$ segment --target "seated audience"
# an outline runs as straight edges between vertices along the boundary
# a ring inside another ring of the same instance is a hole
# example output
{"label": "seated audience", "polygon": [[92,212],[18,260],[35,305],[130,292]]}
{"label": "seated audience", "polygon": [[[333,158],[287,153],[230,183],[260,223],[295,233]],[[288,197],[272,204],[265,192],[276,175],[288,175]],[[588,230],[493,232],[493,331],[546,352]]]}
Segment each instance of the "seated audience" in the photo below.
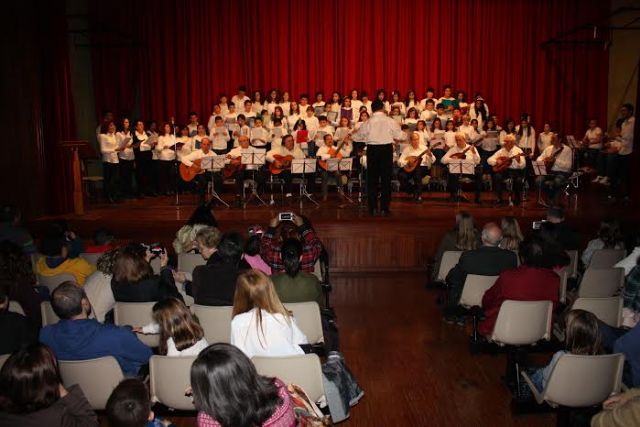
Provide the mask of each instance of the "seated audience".
{"label": "seated audience", "polygon": [[231,343],[244,352],[248,357],[261,356],[284,356],[304,353],[299,344],[308,344],[307,338],[298,327],[295,320],[279,299],[270,278],[256,270],[250,270],[238,276],[236,293],[234,298],[231,327]]}
{"label": "seated audience", "polygon": [[182,296],[177,289],[172,271],[168,266],[168,256],[165,250],[159,255],[161,270],[160,275],[155,275],[150,264],[153,254],[141,245],[135,243],[126,246],[119,251],[115,259],[111,287],[115,300],[119,302],[146,302],[159,301],[168,297],[176,297],[182,300]]}
{"label": "seated audience", "polygon": [[62,384],[55,356],[49,348],[40,344],[35,344],[13,354],[5,363],[0,372],[0,427],[43,427],[84,427],[99,426],[98,418],[78,385],[73,385],[67,390]]}
{"label": "seated audience", "polygon": [[198,249],[195,242],[197,233],[204,228],[209,227],[217,227],[218,225],[216,220],[211,211],[210,207],[206,205],[199,205],[194,211],[185,225],[176,232],[176,237],[173,242],[173,247],[176,254],[187,253]]}
{"label": "seated audience", "polygon": [[11,284],[7,292],[10,300],[20,303],[31,326],[34,330],[38,330],[41,325],[41,317],[40,304],[42,299],[36,290],[32,264],[30,259],[18,245],[7,240],[0,242],[0,280],[7,281]]}
{"label": "seated audience", "polygon": [[154,413],[151,409],[151,400],[149,391],[144,382],[136,378],[129,378],[122,381],[112,392],[107,402],[105,409],[109,427],[171,427],[175,425],[163,419],[156,418]]}
{"label": "seated audience", "polygon": [[640,258],[640,234],[635,236],[633,248],[628,256],[614,265],[615,268],[623,268],[625,271],[625,275],[628,275],[631,271],[637,264],[637,263]]}
{"label": "seated audience", "polygon": [[249,227],[249,237],[245,244],[243,258],[251,267],[257,269],[270,276],[272,273],[271,267],[266,263],[260,254],[262,234],[264,234],[262,228],[257,225]]}
{"label": "seated audience", "polygon": [[187,356],[196,355],[209,345],[204,337],[204,332],[197,318],[182,301],[175,298],[168,298],[156,303],[153,307],[153,320],[154,322],[141,328],[134,328],[134,331],[146,334],[160,334],[159,354],[169,356]]}
{"label": "seated audience", "polygon": [[500,248],[517,252],[520,244],[524,238],[519,225],[518,220],[512,216],[502,217],[501,223],[502,235],[502,239],[500,243]]}
{"label": "seated audience", "polygon": [[4,280],[0,280],[0,331],[2,331],[2,339],[0,339],[0,354],[9,354],[27,345],[36,341],[35,329],[31,327],[26,317],[20,314],[9,311],[9,290],[12,284]]}
{"label": "seated audience", "polygon": [[274,273],[282,272],[284,268],[281,251],[282,243],[289,238],[294,238],[300,240],[303,246],[303,257],[301,261],[301,270],[307,272],[312,273],[315,267],[315,263],[319,260],[322,250],[322,245],[315,231],[309,222],[303,217],[299,215],[294,215],[292,222],[288,221],[282,222],[276,217],[271,220],[269,227],[262,237],[261,246],[261,253],[262,257],[271,268]]}
{"label": "seated audience", "polygon": [[473,216],[464,210],[456,214],[456,225],[453,229],[445,233],[439,245],[435,256],[434,265],[433,278],[436,279],[439,271],[443,254],[447,251],[466,251],[476,249],[481,243],[480,238],[480,234],[475,226]]}
{"label": "seated audience", "polygon": [[493,330],[501,305],[505,300],[532,301],[548,300],[553,302],[555,308],[559,299],[560,277],[553,271],[560,253],[539,237],[533,236],[520,243],[519,254],[522,263],[519,267],[502,272],[496,282],[483,296],[482,305],[486,318],[479,324],[479,331],[482,335],[489,336]]}
{"label": "seated audience", "polygon": [[551,206],[547,212],[547,220],[550,225],[552,225],[552,229],[555,235],[555,239],[561,246],[565,250],[577,250],[581,247],[579,233],[576,231],[566,223],[564,209],[558,206]]}
{"label": "seated audience", "polygon": [[531,376],[531,380],[541,393],[550,377],[551,373],[559,358],[564,354],[585,355],[597,355],[602,352],[601,345],[601,336],[599,330],[597,318],[591,313],[583,310],[571,310],[567,315],[565,321],[566,327],[565,331],[564,350],[557,351],[553,356],[549,364],[544,367],[537,370]]}
{"label": "seated audience", "polygon": [[51,298],[52,307],[57,316],[61,319],[58,323],[44,327],[40,332],[40,341],[49,346],[59,360],[83,360],[107,356],[112,356],[116,358],[125,376],[136,376],[142,366],[147,364],[152,354],[151,349],[141,342],[132,331],[130,327],[102,324],[94,319],[88,319],[91,312],[91,306],[83,289],[71,282],[65,282],[57,287],[53,292]]}
{"label": "seated audience", "polygon": [[113,243],[115,238],[112,233],[108,230],[104,228],[99,228],[101,229],[96,230],[94,237],[94,245],[89,246],[85,248],[84,253],[103,253],[114,249]]}
{"label": "seated audience", "polygon": [[218,343],[210,346],[201,352],[191,367],[191,384],[195,406],[198,411],[197,422],[199,427],[289,427],[297,424],[286,385],[280,379],[259,376],[251,360],[233,345]]}
{"label": "seated audience", "polygon": [[640,388],[633,388],[619,394],[615,394],[603,403],[603,410],[594,416],[591,420],[591,427],[623,427],[640,425]]}
{"label": "seated audience", "polygon": [[0,208],[0,241],[7,240],[17,245],[24,254],[29,255],[36,253],[35,243],[30,233],[20,226],[21,218],[21,214],[19,210],[13,206],[6,205],[1,207]]}
{"label": "seated audience", "polygon": [[640,320],[640,259],[638,259],[638,263],[625,278],[625,283],[622,296],[623,296],[623,326],[633,328]]}
{"label": "seated audience", "polygon": [[602,249],[624,249],[625,247],[619,223],[616,219],[608,218],[601,221],[600,224],[597,236],[595,239],[590,240],[586,248],[582,254],[581,259],[583,264],[587,269],[595,251]]}
{"label": "seated audience", "polygon": [[[237,232],[223,234],[216,252],[208,257],[206,265],[195,267],[193,274],[193,281],[190,289],[197,305],[228,306],[233,305],[234,294],[236,287],[236,283],[239,273],[251,267],[242,259],[243,243],[241,236]],[[197,242],[207,241],[206,232]],[[217,236],[217,229],[212,229],[211,233]],[[208,236],[215,241],[215,236]]]}
{"label": "seated audience", "polygon": [[37,273],[43,276],[53,276],[65,273],[73,275],[76,281],[80,286],[84,285],[86,279],[95,269],[85,260],[81,258],[72,258],[70,254],[71,249],[69,240],[60,232],[56,231],[50,231],[42,238],[40,251],[44,256],[39,259],[36,267]]}
{"label": "seated audience", "polygon": [[[512,269],[517,266],[517,257],[513,251],[498,248],[502,238],[502,232],[496,223],[487,223],[483,228],[481,235],[482,244],[479,248],[467,251],[462,254],[457,265],[452,268],[447,276],[446,281],[449,287],[449,306],[453,307],[458,305],[467,275],[470,274],[486,276],[497,276],[505,270]],[[445,320],[453,320],[449,318]]]}
{"label": "seated audience", "polygon": [[97,261],[97,270],[88,277],[84,286],[84,290],[91,304],[93,316],[101,323],[105,321],[105,317],[113,308],[116,301],[111,286],[113,275],[113,268],[120,249],[114,249],[102,254]]}
{"label": "seated audience", "polygon": [[313,274],[301,271],[300,263],[302,256],[302,245],[297,239],[287,239],[282,246],[282,253],[285,271],[274,275],[272,279],[275,289],[281,302],[288,303],[315,301],[319,304],[320,308],[324,308],[325,302],[323,291],[319,279]]}

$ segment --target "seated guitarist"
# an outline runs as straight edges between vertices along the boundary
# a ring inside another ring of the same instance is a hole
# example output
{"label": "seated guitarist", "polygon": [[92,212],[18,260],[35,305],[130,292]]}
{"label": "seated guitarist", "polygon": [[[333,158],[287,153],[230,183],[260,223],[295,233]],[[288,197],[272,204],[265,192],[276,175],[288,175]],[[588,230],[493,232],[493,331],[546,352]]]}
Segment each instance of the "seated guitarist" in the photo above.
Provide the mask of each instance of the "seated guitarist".
{"label": "seated guitarist", "polygon": [[[455,132],[455,145],[449,149],[442,159],[442,164],[446,165],[450,164],[454,160],[458,159],[465,160],[472,162],[475,166],[479,165],[481,159],[475,146],[467,144],[466,135],[461,132]],[[454,202],[459,201],[456,195],[459,187],[459,180],[462,174],[458,173],[449,173],[448,182],[448,186],[450,193],[450,201]],[[475,167],[473,176],[475,183],[475,204],[481,204],[480,195],[482,183],[482,172]]]}
{"label": "seated guitarist", "polygon": [[404,148],[397,162],[400,169],[398,177],[402,186],[409,195],[417,202],[421,202],[422,189],[423,185],[422,181],[423,177],[428,175],[429,168],[436,161],[436,157],[427,148],[420,140],[420,135],[416,132],[412,132],[410,138],[410,145]]}
{"label": "seated guitarist", "polygon": [[249,137],[243,135],[238,138],[238,142],[239,146],[232,149],[227,156],[229,163],[227,166],[233,170],[233,176],[235,181],[236,197],[237,203],[240,207],[242,202],[241,197],[243,184],[246,179],[254,179],[258,185],[258,189],[263,188],[264,184],[264,176],[257,166],[251,165],[242,165],[242,153],[254,153],[258,151],[264,152],[264,150],[260,150],[251,146],[250,143]]}
{"label": "seated guitarist", "polygon": [[497,197],[497,205],[503,204],[503,184],[505,179],[511,179],[514,196],[513,204],[519,205],[521,201],[521,197],[525,166],[526,168],[526,156],[522,149],[515,145],[515,137],[510,134],[504,137],[504,144],[502,148],[497,151],[487,159],[487,163],[493,169],[493,188]]}
{"label": "seated guitarist", "polygon": [[540,155],[536,160],[545,162],[547,175],[539,177],[538,185],[541,185],[548,199],[551,203],[555,202],[561,188],[565,186],[570,175],[572,166],[573,156],[571,148],[562,143],[558,135],[554,133],[551,139],[552,145],[548,146]]}
{"label": "seated guitarist", "polygon": [[[291,160],[296,159],[304,159],[305,155],[299,147],[299,146],[294,143],[293,136],[287,135],[282,138],[282,145],[271,150],[266,153],[266,159],[271,165],[272,173],[277,173],[285,181],[285,198],[292,198],[292,185],[291,164]],[[312,183],[315,180],[311,179]]]}
{"label": "seated guitarist", "polygon": [[[216,155],[211,149],[211,141],[205,136],[200,142],[200,148],[182,157],[181,161],[185,166],[196,169],[197,174],[195,179],[198,197],[198,204],[203,204],[205,201],[205,195],[207,184],[212,178],[212,172],[201,169],[200,164],[195,164],[196,161],[206,158],[211,158]],[[215,183],[220,189],[222,185],[222,178],[219,176],[215,178],[218,182]]]}
{"label": "seated guitarist", "polygon": [[331,172],[327,169],[328,167],[326,161],[331,158],[337,158],[339,159],[349,157],[352,151],[350,136],[347,135],[337,148],[334,144],[333,136],[328,133],[323,136],[323,145],[316,151],[316,156],[320,161],[319,163],[321,176],[323,201],[327,201],[328,189],[328,184],[329,176],[332,175],[336,177],[337,185],[344,186],[347,176],[338,171]]}

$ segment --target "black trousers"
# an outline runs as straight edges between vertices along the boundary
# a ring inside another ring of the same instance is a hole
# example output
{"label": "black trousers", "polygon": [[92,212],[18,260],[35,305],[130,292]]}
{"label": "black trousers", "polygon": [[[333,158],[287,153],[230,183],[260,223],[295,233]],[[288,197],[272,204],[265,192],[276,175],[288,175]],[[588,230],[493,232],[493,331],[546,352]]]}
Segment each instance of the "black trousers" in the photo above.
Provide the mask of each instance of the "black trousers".
{"label": "black trousers", "polygon": [[138,187],[138,193],[146,195],[152,195],[155,191],[156,173],[152,158],[152,151],[143,151],[135,150],[136,162],[136,179]]}
{"label": "black trousers", "polygon": [[105,198],[110,199],[115,199],[118,197],[119,163],[111,163],[103,162],[104,188],[104,194]]}
{"label": "black trousers", "polygon": [[158,175],[159,190],[160,194],[167,194],[175,190],[175,168],[174,161],[170,160],[159,160],[158,163],[159,168]]}
{"label": "black trousers", "polygon": [[631,164],[631,155],[609,154],[607,157],[607,170],[610,175],[611,182],[610,195],[626,197],[629,195],[629,180]]}
{"label": "black trousers", "polygon": [[120,171],[119,170],[120,178],[120,185],[121,193],[125,196],[134,196],[133,177],[134,160],[127,160],[119,159]]}
{"label": "black trousers", "polygon": [[378,185],[380,185],[380,211],[388,211],[390,202],[391,192],[391,180],[393,165],[393,144],[376,145],[367,144],[367,190],[368,206],[370,213],[378,208],[377,198],[378,192]]}
{"label": "black trousers", "polygon": [[245,180],[252,179],[256,181],[258,187],[256,190],[258,191],[263,188],[265,183],[264,174],[259,170],[248,170],[244,169],[236,172],[234,176],[235,182],[236,195],[242,195],[242,190],[243,184]]}
{"label": "black trousers", "polygon": [[455,196],[459,188],[459,179],[463,176],[469,177],[473,179],[475,183],[475,195],[476,199],[480,199],[480,195],[482,186],[482,170],[480,167],[476,167],[474,175],[469,175],[455,174],[449,173],[448,180],[448,184],[449,190],[451,197]]}
{"label": "black trousers", "polygon": [[498,173],[494,173],[493,178],[493,186],[495,194],[500,202],[503,198],[502,195],[505,180],[510,178],[512,181],[512,187],[514,195],[514,203],[518,204],[520,202],[521,198],[524,176],[524,170],[510,168]]}
{"label": "black trousers", "polygon": [[198,196],[198,204],[202,204],[206,201],[205,195],[207,190],[207,186],[209,182],[213,181],[215,188],[216,192],[221,192],[223,184],[223,178],[221,173],[213,173],[209,171],[205,171],[204,173],[196,175],[194,179],[196,187],[196,191]]}
{"label": "black trousers", "polygon": [[422,178],[429,174],[429,169],[425,166],[417,166],[413,171],[408,173],[404,169],[400,169],[398,175],[401,185],[408,194],[412,194],[420,197],[423,191]]}

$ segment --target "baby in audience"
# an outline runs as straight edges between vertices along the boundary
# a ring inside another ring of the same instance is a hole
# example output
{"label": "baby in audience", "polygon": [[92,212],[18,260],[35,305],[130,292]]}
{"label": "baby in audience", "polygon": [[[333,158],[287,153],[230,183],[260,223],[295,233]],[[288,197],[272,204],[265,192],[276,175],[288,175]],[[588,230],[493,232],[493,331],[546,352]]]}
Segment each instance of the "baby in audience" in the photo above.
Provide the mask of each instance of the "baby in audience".
{"label": "baby in audience", "polygon": [[145,384],[140,379],[130,378],[122,381],[112,392],[107,402],[106,411],[109,427],[168,427],[175,426],[169,421],[156,418],[154,413],[151,409],[151,404],[149,392]]}

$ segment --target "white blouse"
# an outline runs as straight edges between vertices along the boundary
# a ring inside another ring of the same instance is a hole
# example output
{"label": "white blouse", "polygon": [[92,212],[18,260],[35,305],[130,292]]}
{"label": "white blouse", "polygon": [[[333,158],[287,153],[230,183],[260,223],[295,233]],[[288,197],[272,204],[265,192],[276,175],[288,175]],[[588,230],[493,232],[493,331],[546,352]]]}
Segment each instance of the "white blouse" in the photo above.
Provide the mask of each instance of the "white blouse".
{"label": "white blouse", "polygon": [[116,151],[115,151],[118,146],[116,134],[100,134],[99,143],[100,141],[100,148],[102,156],[102,161],[106,163],[119,163],[118,155]]}
{"label": "white blouse", "polygon": [[155,148],[157,155],[158,160],[169,161],[176,159],[176,154],[172,147],[174,147],[174,140],[173,135],[163,135],[158,138],[158,143]]}
{"label": "white blouse", "polygon": [[[128,161],[134,160],[134,152],[132,147],[128,147],[118,153],[119,159],[126,160],[130,160]],[[132,136],[130,131],[124,132],[116,132],[116,138],[119,146],[125,138],[131,138],[130,144],[132,144]]]}

